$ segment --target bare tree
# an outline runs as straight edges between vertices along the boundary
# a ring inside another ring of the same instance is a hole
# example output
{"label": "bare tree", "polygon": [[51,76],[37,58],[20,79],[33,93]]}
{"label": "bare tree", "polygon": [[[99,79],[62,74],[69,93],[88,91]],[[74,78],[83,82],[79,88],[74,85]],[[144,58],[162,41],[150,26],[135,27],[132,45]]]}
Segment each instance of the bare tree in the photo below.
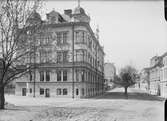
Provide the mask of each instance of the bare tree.
{"label": "bare tree", "polygon": [[137,74],[137,70],[133,67],[129,65],[127,66],[125,66],[125,67],[121,69],[119,76],[116,76],[113,82],[115,82],[113,83],[122,87],[124,87],[125,91],[125,95],[127,96],[127,91],[128,87],[129,87],[135,84],[136,83],[136,79],[138,78]]}
{"label": "bare tree", "polygon": [[[0,9],[0,58],[1,65],[0,63],[1,68],[0,73],[1,71],[0,78],[0,109],[4,109],[5,101],[4,94],[4,90],[7,85],[12,81],[20,77],[28,72],[29,72],[30,68],[34,67],[29,64],[29,65],[22,63],[21,63],[25,58],[26,55],[31,54],[31,49],[33,48],[28,48],[26,43],[24,42],[28,39],[23,35],[27,34],[27,26],[26,22],[27,18],[29,18],[38,7],[39,9],[39,4],[41,4],[41,1],[37,0],[33,1],[23,0],[1,0]],[[37,25],[33,28],[35,32]],[[34,46],[29,46],[32,47]]]}

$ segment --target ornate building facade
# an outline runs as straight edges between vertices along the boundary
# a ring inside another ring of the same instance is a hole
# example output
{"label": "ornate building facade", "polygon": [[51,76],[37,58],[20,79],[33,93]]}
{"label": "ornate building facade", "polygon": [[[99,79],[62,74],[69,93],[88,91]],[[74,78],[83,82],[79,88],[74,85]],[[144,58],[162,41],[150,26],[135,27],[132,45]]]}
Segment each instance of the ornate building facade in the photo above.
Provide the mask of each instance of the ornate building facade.
{"label": "ornate building facade", "polygon": [[[24,58],[20,63],[33,63],[35,68],[30,70],[30,72],[16,81],[16,87],[15,94],[25,96],[50,97],[61,97],[80,98],[84,98],[99,95],[104,92],[104,52],[103,48],[100,44],[98,35],[93,32],[89,24],[91,18],[86,14],[84,9],[79,6],[73,10],[69,9],[64,11],[62,15],[54,10],[47,14],[46,15],[47,20],[43,21],[40,16],[36,11],[27,19],[27,28],[26,33],[24,37],[26,36],[27,40],[25,43],[29,43],[26,45],[33,51],[29,55]],[[40,26],[34,31],[30,31],[34,26],[34,24]]]}
{"label": "ornate building facade", "polygon": [[160,95],[160,70],[162,65],[161,62],[161,57],[159,56],[155,56],[151,58],[150,61],[149,73],[149,77],[150,81],[149,79],[150,87],[150,93],[153,94]]}
{"label": "ornate building facade", "polygon": [[147,76],[146,80],[149,80],[147,84],[147,86],[149,90],[150,93],[156,95],[161,96],[167,98],[167,52],[162,55],[160,56],[155,56],[150,59],[150,66],[149,68],[145,68],[147,69],[147,73],[145,74],[147,74],[146,78]]}

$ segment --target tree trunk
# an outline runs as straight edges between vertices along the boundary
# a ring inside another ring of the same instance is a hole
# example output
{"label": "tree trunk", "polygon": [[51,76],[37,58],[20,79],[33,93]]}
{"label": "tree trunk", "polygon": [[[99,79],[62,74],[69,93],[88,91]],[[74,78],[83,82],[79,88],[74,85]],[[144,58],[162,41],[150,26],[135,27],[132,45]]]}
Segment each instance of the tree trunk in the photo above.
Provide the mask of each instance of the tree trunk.
{"label": "tree trunk", "polygon": [[5,102],[4,91],[4,87],[1,87],[0,90],[0,110],[5,108]]}
{"label": "tree trunk", "polygon": [[125,87],[125,92],[124,93],[126,97],[127,99],[128,97],[127,91],[128,87]]}

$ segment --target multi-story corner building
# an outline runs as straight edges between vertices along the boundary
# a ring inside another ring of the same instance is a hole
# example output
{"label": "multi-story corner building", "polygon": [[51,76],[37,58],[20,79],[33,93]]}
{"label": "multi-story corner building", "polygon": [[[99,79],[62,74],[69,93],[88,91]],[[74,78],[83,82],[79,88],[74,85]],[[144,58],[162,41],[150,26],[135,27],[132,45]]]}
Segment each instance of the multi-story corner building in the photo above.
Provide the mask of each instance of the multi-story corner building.
{"label": "multi-story corner building", "polygon": [[161,96],[167,98],[167,52],[165,53],[160,57],[162,57],[162,61],[163,65],[160,71],[160,82],[161,92]]}
{"label": "multi-story corner building", "polygon": [[[98,30],[96,34],[92,31],[89,23],[91,18],[86,14],[84,9],[79,6],[73,10],[69,9],[64,11],[62,15],[54,10],[47,14],[46,15],[47,20],[43,21],[40,15],[35,11],[27,20],[27,30],[26,34],[27,42],[32,50],[33,53],[30,54],[23,59],[22,63],[31,63],[35,65],[35,69],[30,70],[30,73],[17,80],[15,93],[16,95],[29,96],[52,97],[61,97],[80,98],[84,98],[97,95],[102,94],[104,90],[104,52],[103,47],[99,44]],[[38,29],[31,31],[31,27],[32,29],[35,24],[39,25]]]}
{"label": "multi-story corner building", "polygon": [[113,84],[114,78],[116,75],[116,68],[114,64],[112,63],[105,63],[104,66],[104,73],[105,85],[106,87],[114,85]]}

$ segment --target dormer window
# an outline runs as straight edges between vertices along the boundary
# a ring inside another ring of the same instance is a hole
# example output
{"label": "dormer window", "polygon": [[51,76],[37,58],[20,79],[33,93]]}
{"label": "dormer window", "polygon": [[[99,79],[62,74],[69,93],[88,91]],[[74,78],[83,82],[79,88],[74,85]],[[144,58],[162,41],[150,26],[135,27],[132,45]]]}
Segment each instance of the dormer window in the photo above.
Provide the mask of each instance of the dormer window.
{"label": "dormer window", "polygon": [[56,21],[56,17],[54,16],[52,17],[51,18],[51,23],[57,22]]}

